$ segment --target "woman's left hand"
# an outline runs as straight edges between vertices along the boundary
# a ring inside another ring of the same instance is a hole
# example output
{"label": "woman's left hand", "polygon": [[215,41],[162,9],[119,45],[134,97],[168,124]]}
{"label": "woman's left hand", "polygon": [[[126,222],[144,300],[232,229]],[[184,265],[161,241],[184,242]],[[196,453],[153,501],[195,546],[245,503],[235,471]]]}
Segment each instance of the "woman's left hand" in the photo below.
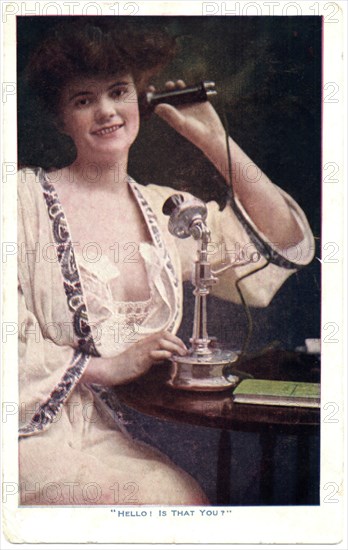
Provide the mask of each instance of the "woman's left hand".
{"label": "woman's left hand", "polygon": [[[154,112],[163,119],[178,132],[204,152],[208,152],[211,144],[219,140],[223,142],[225,138],[225,133],[224,128],[218,115],[209,101],[181,105],[175,107],[165,103],[157,105]],[[186,84],[183,80],[179,80],[175,83],[172,81],[168,81],[165,86],[167,90],[181,88],[185,88]],[[154,87],[150,87],[148,91],[155,91]]]}

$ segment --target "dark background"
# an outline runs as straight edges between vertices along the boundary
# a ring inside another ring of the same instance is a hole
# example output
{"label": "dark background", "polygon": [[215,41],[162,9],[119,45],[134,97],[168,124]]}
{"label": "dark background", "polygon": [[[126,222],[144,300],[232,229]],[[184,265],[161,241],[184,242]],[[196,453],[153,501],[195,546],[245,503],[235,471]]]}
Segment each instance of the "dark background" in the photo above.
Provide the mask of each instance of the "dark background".
{"label": "dark background", "polygon": [[[306,213],[316,239],[317,249],[316,255],[320,257],[321,141],[321,17],[136,17],[138,25],[163,25],[179,37],[181,49],[176,59],[154,82],[160,89],[167,79],[183,78],[189,84],[205,79],[214,80],[219,92],[213,103],[222,116],[225,112],[231,136],[272,180],[293,196]],[[143,123],[139,137],[131,152],[128,172],[140,183],[156,183],[190,191],[206,200],[215,199],[222,207],[226,197],[225,184],[199,151],[154,115]],[[304,344],[304,338],[320,338],[320,263],[315,259],[311,265],[291,276],[275,297],[269,307],[264,309],[252,308],[254,328],[249,351],[256,351],[272,345],[291,350]],[[71,147],[53,129],[51,124],[41,116],[38,104],[28,93],[23,80],[23,71],[31,51],[62,17],[18,17],[18,152],[20,165],[57,166],[70,163]],[[218,431],[156,421],[126,409],[130,431],[159,447],[198,479],[214,503],[215,491],[216,448],[219,435]],[[232,504],[258,504],[259,464],[260,447],[257,436],[234,432],[231,436],[232,452]],[[239,306],[212,298],[209,303],[210,333],[237,349],[241,347],[247,328],[244,310]],[[293,437],[278,436],[279,471],[275,472],[274,504],[290,504],[295,501],[293,478],[297,440]],[[184,317],[179,335],[188,340],[192,326],[192,286],[186,283]],[[319,445],[315,438],[312,445],[313,489],[307,496],[307,503],[314,503],[318,497],[317,477]],[[114,18],[118,25],[127,18]]]}

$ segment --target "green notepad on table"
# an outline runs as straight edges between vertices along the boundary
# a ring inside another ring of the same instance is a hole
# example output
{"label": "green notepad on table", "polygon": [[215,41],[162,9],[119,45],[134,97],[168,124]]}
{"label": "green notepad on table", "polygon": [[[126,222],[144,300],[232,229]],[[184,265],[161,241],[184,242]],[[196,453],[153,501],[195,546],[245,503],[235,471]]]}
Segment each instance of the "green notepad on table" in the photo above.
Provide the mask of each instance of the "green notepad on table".
{"label": "green notepad on table", "polygon": [[235,389],[233,393],[233,401],[237,403],[243,403],[278,406],[320,407],[320,384],[316,383],[270,380],[256,379],[245,379]]}

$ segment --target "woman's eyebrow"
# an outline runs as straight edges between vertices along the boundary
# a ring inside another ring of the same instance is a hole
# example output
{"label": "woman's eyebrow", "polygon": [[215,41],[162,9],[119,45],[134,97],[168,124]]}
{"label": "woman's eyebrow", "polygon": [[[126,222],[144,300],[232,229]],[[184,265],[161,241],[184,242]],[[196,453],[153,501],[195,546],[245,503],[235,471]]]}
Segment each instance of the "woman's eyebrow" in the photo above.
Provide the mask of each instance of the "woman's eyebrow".
{"label": "woman's eyebrow", "polygon": [[79,96],[92,95],[93,95],[93,92],[89,91],[78,91],[69,97],[69,101],[70,101],[75,98]]}
{"label": "woman's eyebrow", "polygon": [[128,81],[119,81],[115,82],[108,87],[108,91],[109,90],[113,88],[119,86],[129,85],[131,83]]}

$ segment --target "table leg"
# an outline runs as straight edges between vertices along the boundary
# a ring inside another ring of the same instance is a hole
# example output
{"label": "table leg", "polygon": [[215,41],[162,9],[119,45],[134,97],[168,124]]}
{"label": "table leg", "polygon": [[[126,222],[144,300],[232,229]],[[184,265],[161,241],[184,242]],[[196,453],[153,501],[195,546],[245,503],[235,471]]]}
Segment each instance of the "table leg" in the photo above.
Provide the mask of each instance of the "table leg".
{"label": "table leg", "polygon": [[[319,482],[317,482],[316,492],[316,496],[311,496],[311,482],[314,483],[320,478],[319,469],[319,459],[313,464],[310,460],[310,447],[313,442],[307,434],[300,433],[297,437],[297,475],[296,498],[295,504],[301,505],[306,504],[320,504],[319,487]],[[314,498],[315,502],[310,502],[308,501]]]}
{"label": "table leg", "polygon": [[273,481],[274,483],[273,475],[275,464],[274,458],[276,442],[276,435],[270,426],[268,430],[260,434],[261,455],[260,474],[260,504],[273,504]]}
{"label": "table leg", "polygon": [[220,434],[218,450],[217,469],[217,487],[216,491],[217,497],[217,505],[227,505],[231,503],[230,487],[231,481],[231,449],[230,432],[227,430],[222,430]]}

